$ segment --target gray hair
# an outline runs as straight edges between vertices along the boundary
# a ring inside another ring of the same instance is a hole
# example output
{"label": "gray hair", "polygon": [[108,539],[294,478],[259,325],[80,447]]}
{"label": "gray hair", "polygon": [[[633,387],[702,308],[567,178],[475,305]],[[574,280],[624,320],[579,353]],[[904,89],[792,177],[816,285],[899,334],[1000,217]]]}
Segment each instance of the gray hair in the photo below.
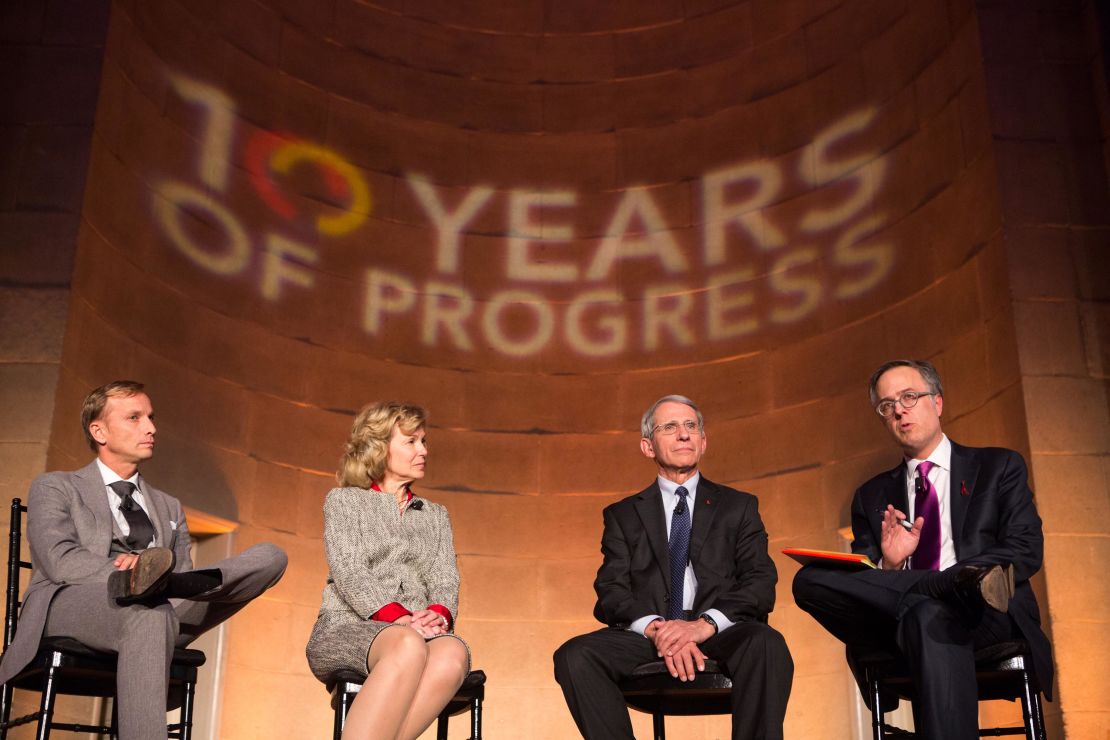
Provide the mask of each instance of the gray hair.
{"label": "gray hair", "polygon": [[685,396],[672,394],[660,398],[651,405],[644,413],[641,420],[641,431],[643,439],[651,439],[655,428],[655,420],[654,415],[659,406],[665,403],[672,402],[689,406],[695,413],[699,427],[704,428],[704,419],[701,411],[693,401]]}
{"label": "gray hair", "polygon": [[869,396],[872,406],[876,406],[879,400],[877,396],[876,387],[882,375],[895,367],[908,367],[918,371],[927,385],[930,392],[943,397],[943,390],[940,377],[934,365],[924,360],[899,359],[886,362],[877,369],[872,375],[869,382]]}

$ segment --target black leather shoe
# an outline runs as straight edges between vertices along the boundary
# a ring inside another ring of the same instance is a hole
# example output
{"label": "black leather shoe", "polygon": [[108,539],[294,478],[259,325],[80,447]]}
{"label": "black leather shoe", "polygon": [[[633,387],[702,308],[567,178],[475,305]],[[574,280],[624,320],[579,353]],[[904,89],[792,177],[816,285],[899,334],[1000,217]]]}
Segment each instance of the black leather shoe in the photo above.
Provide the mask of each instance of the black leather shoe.
{"label": "black leather shoe", "polygon": [[175,553],[167,548],[153,547],[140,552],[133,569],[115,572],[110,575],[108,583],[108,595],[121,604],[130,604],[157,595],[163,590],[175,564]]}
{"label": "black leather shoe", "polygon": [[959,598],[969,604],[983,604],[1001,613],[1006,613],[1015,588],[1013,565],[980,566],[970,565],[962,568],[956,575],[955,588]]}

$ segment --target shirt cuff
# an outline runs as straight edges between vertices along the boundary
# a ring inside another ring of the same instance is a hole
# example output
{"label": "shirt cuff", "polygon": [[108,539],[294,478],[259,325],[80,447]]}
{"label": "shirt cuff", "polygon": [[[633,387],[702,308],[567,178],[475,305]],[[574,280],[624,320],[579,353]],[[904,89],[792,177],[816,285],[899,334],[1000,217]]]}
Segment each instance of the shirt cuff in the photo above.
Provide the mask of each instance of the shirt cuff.
{"label": "shirt cuff", "polygon": [[734,625],[735,623],[727,618],[719,609],[706,609],[703,613],[712,617],[717,626],[717,635],[723,632]]}
{"label": "shirt cuff", "polygon": [[369,617],[370,620],[376,621],[393,622],[403,616],[407,615],[411,616],[412,613],[397,602],[390,602]]}
{"label": "shirt cuff", "polygon": [[658,619],[663,619],[663,617],[659,615],[649,615],[636,620],[629,625],[628,630],[639,634],[646,637],[645,631],[647,626],[652,622]]}
{"label": "shirt cuff", "polygon": [[443,617],[447,622],[447,630],[450,631],[453,626],[453,617],[450,612],[445,606],[438,604],[432,604],[427,607],[427,609],[436,613]]}

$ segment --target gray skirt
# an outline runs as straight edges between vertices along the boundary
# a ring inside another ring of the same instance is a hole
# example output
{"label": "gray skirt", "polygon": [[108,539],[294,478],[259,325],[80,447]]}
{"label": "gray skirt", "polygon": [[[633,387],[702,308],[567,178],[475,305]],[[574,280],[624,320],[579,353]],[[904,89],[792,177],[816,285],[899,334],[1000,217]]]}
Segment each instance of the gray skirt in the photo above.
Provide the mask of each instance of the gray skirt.
{"label": "gray skirt", "polygon": [[[395,626],[404,626],[382,621],[351,621],[348,613],[333,615],[328,612],[321,612],[314,626],[306,648],[306,654],[311,671],[320,681],[325,682],[330,674],[341,669],[367,675],[367,656],[374,639],[385,629]],[[467,671],[471,666],[471,655],[469,646],[459,637],[451,632],[425,639],[429,641],[444,638],[457,639],[467,651]]]}

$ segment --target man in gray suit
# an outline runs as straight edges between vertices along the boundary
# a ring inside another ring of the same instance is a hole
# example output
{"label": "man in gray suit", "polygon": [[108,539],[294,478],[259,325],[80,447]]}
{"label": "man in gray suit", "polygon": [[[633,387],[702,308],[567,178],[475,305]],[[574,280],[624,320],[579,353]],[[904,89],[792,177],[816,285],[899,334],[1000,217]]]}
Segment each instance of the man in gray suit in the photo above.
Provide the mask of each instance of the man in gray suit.
{"label": "man in gray suit", "polygon": [[70,636],[93,648],[118,653],[117,694],[120,740],[150,740],[167,737],[165,710],[169,667],[175,647],[184,647],[203,632],[221,623],[278,582],[288,560],[283,550],[264,542],[202,571],[192,571],[191,540],[180,501],[148,485],[138,473],[138,463],[153,456],[155,433],[153,407],[140,382],[116,381],[91,391],[82,408],[83,433],[98,458],[77,472],[50,472],[34,480],[28,498],[27,534],[34,570],[26,591],[16,636],[0,663],[0,684],[11,680],[32,660],[42,636]]}

